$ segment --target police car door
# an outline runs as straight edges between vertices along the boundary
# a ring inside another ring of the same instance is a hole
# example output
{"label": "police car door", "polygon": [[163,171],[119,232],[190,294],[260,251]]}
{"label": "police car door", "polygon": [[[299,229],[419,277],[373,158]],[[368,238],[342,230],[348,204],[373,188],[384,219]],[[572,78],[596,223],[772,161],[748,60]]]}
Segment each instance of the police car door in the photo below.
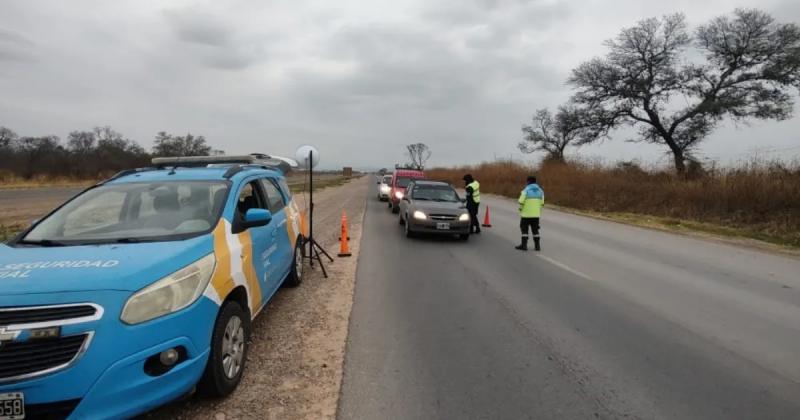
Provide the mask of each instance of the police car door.
{"label": "police car door", "polygon": [[[264,226],[250,228],[237,234],[239,243],[241,247],[242,274],[248,282],[251,296],[255,301],[251,303],[254,311],[259,310],[261,306],[272,293],[268,280],[270,250],[276,247],[275,232],[277,222],[273,219],[270,223]],[[251,179],[243,185],[238,194],[237,207],[237,218],[242,218],[248,209],[253,208],[269,209],[267,200],[260,183],[256,179]]]}
{"label": "police car door", "polygon": [[268,272],[268,282],[270,289],[277,288],[288,273],[293,263],[293,254],[294,250],[289,239],[287,223],[288,222],[285,208],[286,204],[286,200],[281,192],[276,181],[272,178],[260,178],[263,189],[266,194],[268,205],[273,217],[272,224],[276,230],[272,232],[275,248],[270,250],[271,252],[269,256],[270,268]]}

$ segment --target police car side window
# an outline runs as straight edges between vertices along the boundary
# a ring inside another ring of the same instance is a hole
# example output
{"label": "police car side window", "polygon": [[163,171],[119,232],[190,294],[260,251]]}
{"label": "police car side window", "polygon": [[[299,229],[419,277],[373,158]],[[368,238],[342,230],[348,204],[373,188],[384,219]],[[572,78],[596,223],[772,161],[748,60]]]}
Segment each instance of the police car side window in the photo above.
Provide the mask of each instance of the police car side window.
{"label": "police car side window", "polygon": [[243,215],[251,208],[260,208],[264,209],[268,208],[264,204],[265,201],[260,194],[259,189],[255,181],[252,181],[245,185],[240,191],[237,203],[237,209],[240,214]]}
{"label": "police car side window", "polygon": [[266,194],[269,207],[269,209],[273,214],[278,212],[285,207],[285,203],[282,195],[279,189],[275,183],[271,179],[265,178],[260,179],[260,180]]}

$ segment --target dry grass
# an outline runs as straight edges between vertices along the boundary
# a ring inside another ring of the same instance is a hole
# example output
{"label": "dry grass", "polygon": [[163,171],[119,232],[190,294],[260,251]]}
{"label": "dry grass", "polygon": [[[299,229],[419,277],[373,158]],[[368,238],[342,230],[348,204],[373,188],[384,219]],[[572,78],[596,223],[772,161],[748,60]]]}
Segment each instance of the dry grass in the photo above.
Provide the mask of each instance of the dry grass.
{"label": "dry grass", "polygon": [[39,175],[29,179],[23,178],[4,171],[0,171],[0,189],[26,189],[48,187],[73,187],[88,186],[99,181],[102,178],[92,179],[79,179],[67,177],[53,177],[45,175]]}
{"label": "dry grass", "polygon": [[734,168],[718,169],[697,173],[688,179],[679,178],[670,172],[661,170],[645,170],[633,164],[619,165],[612,167],[582,162],[558,163],[546,163],[536,168],[526,167],[516,163],[502,161],[467,167],[428,170],[429,176],[459,184],[464,173],[472,173],[481,183],[482,191],[512,197],[518,196],[527,175],[534,173],[545,190],[548,202],[570,208],[607,214],[645,215],[654,216],[664,225],[691,225],[708,232],[728,236],[742,236],[800,248],[800,165],[774,162],[753,162]]}

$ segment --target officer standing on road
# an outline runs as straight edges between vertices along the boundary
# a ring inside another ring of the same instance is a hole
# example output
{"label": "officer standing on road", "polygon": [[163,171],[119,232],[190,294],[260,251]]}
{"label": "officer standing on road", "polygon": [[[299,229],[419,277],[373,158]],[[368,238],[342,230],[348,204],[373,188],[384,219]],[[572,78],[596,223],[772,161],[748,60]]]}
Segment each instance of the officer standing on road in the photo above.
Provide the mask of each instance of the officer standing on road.
{"label": "officer standing on road", "polygon": [[480,225],[478,218],[478,211],[480,203],[480,184],[473,178],[471,174],[466,174],[462,179],[464,180],[466,187],[466,206],[470,216],[470,233],[481,234]]}
{"label": "officer standing on road", "polygon": [[521,244],[515,248],[524,251],[528,249],[527,246],[529,238],[528,233],[529,227],[532,232],[536,251],[540,251],[540,238],[539,233],[541,209],[544,204],[544,192],[538,184],[535,176],[529,176],[527,179],[527,186],[522,191],[519,199],[519,203],[521,238]]}

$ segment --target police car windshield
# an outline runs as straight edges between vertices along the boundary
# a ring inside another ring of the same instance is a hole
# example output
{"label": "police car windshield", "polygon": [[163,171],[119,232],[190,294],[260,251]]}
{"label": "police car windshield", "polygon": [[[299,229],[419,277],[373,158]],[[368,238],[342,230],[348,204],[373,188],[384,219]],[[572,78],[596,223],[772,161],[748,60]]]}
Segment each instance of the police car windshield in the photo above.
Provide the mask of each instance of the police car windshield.
{"label": "police car windshield", "polygon": [[43,220],[21,239],[19,243],[45,246],[49,244],[70,245],[104,243],[129,243],[181,239],[208,232],[215,226],[224,205],[228,183],[216,181],[169,181],[165,182],[114,184],[103,185],[86,191]]}
{"label": "police car windshield", "polygon": [[455,190],[448,186],[427,186],[419,185],[414,187],[412,198],[416,200],[423,200],[447,202],[459,202],[460,200]]}

